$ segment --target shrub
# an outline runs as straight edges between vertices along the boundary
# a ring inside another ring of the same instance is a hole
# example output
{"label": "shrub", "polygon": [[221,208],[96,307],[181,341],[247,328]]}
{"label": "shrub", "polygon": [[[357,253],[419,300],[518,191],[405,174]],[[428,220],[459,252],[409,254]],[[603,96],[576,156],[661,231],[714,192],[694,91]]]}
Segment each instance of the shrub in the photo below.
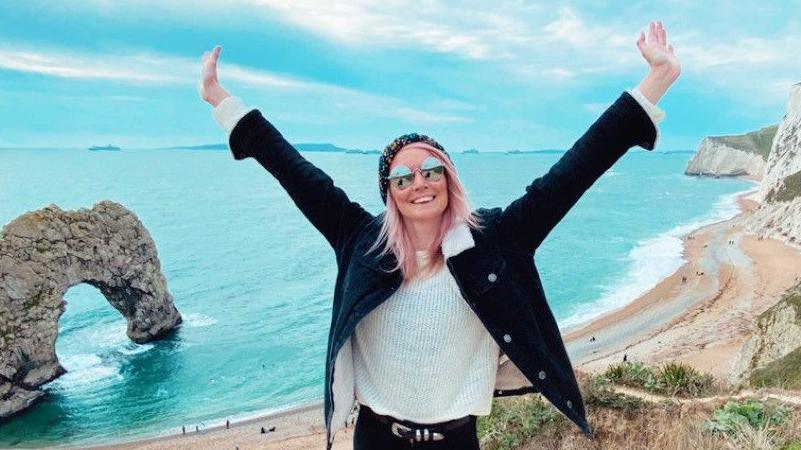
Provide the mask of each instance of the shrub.
{"label": "shrub", "polygon": [[501,399],[494,399],[491,414],[487,416],[480,416],[477,422],[477,430],[482,449],[494,450],[518,448],[524,443],[535,435],[546,425],[559,423],[565,418],[539,396],[539,395],[525,396]]}
{"label": "shrub", "polygon": [[583,397],[586,405],[590,406],[620,410],[627,412],[632,412],[640,409],[645,403],[639,398],[630,396],[613,391],[609,379],[602,377],[596,377],[584,384],[584,388]]}
{"label": "shrub", "polygon": [[642,388],[649,384],[655,383],[655,377],[652,370],[640,362],[623,362],[625,363],[616,364],[609,366],[603,376],[612,382],[629,386]]}
{"label": "shrub", "polygon": [[771,403],[764,403],[754,400],[748,400],[741,402],[730,400],[725,405],[725,406],[714,411],[712,419],[706,422],[705,427],[712,432],[732,434],[737,432],[743,426],[749,426],[754,429],[778,427],[782,425],[789,414],[789,410],[784,406]]}
{"label": "shrub", "polygon": [[657,375],[659,382],[659,388],[663,394],[677,396],[696,397],[710,393],[714,383],[714,378],[710,375],[700,373],[690,366],[680,363],[671,362],[664,365],[659,371]]}

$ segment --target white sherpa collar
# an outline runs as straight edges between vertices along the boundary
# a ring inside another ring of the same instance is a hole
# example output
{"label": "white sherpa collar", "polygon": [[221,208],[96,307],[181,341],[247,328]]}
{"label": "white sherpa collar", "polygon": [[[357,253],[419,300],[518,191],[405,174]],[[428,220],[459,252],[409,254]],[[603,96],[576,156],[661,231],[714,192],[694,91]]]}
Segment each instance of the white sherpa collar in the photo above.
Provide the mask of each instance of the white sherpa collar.
{"label": "white sherpa collar", "polygon": [[458,221],[446,232],[441,245],[443,255],[446,259],[456,255],[467,249],[474,247],[475,245],[469,226],[463,221]]}

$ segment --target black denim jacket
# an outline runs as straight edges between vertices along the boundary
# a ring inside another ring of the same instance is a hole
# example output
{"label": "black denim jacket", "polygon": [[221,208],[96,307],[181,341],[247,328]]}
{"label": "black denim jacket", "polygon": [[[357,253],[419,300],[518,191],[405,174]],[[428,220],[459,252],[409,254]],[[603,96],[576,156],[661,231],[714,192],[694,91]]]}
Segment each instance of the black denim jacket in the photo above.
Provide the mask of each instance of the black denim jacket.
{"label": "black denim jacket", "polygon": [[[588,188],[630,148],[636,145],[652,151],[656,137],[655,125],[645,111],[628,92],[624,92],[548,171],[525,188],[525,193],[504,208],[478,209],[484,225],[481,231],[470,230],[473,246],[446,258],[446,262],[465,299],[513,365],[527,380],[526,384],[511,390],[495,389],[493,396],[517,395],[539,391],[588,436],[592,435],[574,373],[556,322],[546,300],[534,259],[536,249]],[[338,268],[334,292],[326,366],[324,403],[328,448],[354,406],[349,340],[359,321],[390,296],[402,283],[400,272],[386,273],[381,270],[394,266],[395,258],[390,254],[380,260],[364,252],[375,241],[383,214],[376,217],[348,198],[327,174],[302,157],[257,110],[252,110],[239,121],[230,135],[230,147],[235,159],[254,158],[277,179],[301,211],[334,249]],[[347,345],[347,359],[339,353]],[[336,364],[344,364],[342,370],[335,371]],[[335,391],[344,393],[336,398]]]}

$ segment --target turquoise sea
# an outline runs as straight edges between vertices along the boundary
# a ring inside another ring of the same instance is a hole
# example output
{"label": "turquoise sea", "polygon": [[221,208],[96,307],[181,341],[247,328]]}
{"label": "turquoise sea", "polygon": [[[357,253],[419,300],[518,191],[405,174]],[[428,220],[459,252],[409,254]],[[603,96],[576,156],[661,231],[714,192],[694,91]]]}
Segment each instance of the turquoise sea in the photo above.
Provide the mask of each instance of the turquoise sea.
{"label": "turquoise sea", "polygon": [[[130,150],[103,153],[76,149],[0,150],[0,225],[23,213],[53,203],[64,209],[77,209],[107,199],[122,203],[139,217],[154,238],[169,289],[185,323],[170,339],[143,345],[133,344],[125,336],[125,322],[93,286],[75,285],[66,294],[68,305],[59,323],[57,354],[68,373],[46,386],[48,395],[34,407],[0,424],[0,446],[18,448],[96,443],[180,431],[181,425],[206,427],[322,400],[326,343],[336,266],[333,251],[297,209],[276,181],[254,160],[234,161],[228,151]],[[633,148],[587,193],[538,250],[537,262],[551,307],[563,329],[630,301],[682,265],[680,235],[700,226],[736,215],[735,193],[754,188],[754,184],[741,180],[688,177],[683,174],[690,152],[647,152]],[[523,193],[530,181],[546,172],[561,154],[453,154],[474,207],[504,206]],[[332,176],[336,183],[371,212],[379,213],[383,207],[375,182],[378,155],[305,152],[305,156]]]}

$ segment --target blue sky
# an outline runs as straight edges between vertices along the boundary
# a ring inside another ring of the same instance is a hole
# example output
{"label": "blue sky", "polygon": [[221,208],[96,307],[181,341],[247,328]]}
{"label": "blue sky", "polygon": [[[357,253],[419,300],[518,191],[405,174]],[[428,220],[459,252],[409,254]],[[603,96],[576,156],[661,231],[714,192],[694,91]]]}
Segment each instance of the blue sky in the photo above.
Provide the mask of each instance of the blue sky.
{"label": "blue sky", "polygon": [[359,0],[351,2],[291,0],[144,1],[74,0],[0,3],[0,146],[77,147],[108,143],[134,148],[225,142],[224,134],[211,117],[211,109],[197,93],[201,54],[218,43],[223,46],[219,71],[222,84],[250,106],[258,107],[291,142],[328,142],[348,148],[381,148],[399,134],[414,131],[432,135],[452,152],[474,147],[486,151],[568,148],[624,89],[635,86],[649,70],[634,44],[640,30],[647,31],[649,20],[662,20],[683,67],[681,77],[658,105],[666,111],[657,150],[694,149],[704,136],[745,133],[781,120],[790,86],[801,80],[801,1],[751,2],[670,0],[659,2],[533,2]]}

